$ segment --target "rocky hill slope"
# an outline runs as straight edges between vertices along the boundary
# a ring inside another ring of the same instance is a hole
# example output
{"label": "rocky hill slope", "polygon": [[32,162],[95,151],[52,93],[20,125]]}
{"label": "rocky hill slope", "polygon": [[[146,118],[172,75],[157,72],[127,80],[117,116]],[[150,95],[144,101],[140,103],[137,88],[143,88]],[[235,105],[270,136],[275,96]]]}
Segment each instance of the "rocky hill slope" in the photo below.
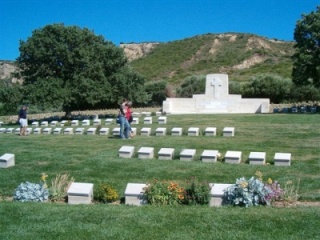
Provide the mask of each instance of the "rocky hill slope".
{"label": "rocky hill slope", "polygon": [[[164,43],[155,42],[151,43],[136,43],[120,44],[129,60],[131,66],[149,81],[165,80],[174,85],[179,85],[186,77],[194,75],[204,75],[212,73],[228,73],[230,81],[247,81],[253,76],[260,73],[274,73],[284,77],[290,77],[292,68],[291,57],[294,51],[293,42],[288,42],[271,39],[251,34],[227,33],[223,34],[210,34],[200,35],[180,40]],[[6,79],[10,78],[10,74],[16,70],[15,62],[5,61],[0,61],[0,79]],[[18,79],[12,79],[14,82]]]}

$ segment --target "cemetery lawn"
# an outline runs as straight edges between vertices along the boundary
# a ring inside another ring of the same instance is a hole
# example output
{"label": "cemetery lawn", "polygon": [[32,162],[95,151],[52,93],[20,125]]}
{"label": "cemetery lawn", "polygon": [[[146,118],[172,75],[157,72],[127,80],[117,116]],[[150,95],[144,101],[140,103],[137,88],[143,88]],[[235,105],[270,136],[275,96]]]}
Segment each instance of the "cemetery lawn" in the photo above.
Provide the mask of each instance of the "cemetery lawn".
{"label": "cemetery lawn", "polygon": [[[13,134],[0,134],[0,155],[7,153],[15,153],[15,166],[5,169],[0,167],[0,239],[220,239],[320,239],[320,206],[300,205],[287,207],[263,206],[246,208],[236,207],[182,206],[129,206],[122,204],[109,204],[71,205],[64,203],[24,203],[12,201],[13,192],[21,182],[29,181],[38,184],[42,172],[48,174],[47,184],[58,174],[67,173],[77,181],[98,184],[104,182],[112,185],[122,198],[127,183],[146,183],[152,179],[182,181],[194,176],[200,180],[212,183],[235,183],[237,178],[254,176],[256,171],[262,172],[264,180],[271,178],[279,181],[282,186],[290,180],[295,186],[299,186],[299,202],[320,202],[320,127],[319,114],[233,114],[231,115],[168,115],[167,124],[156,124],[157,116],[153,116],[153,124],[144,125],[142,116],[139,125],[131,125],[139,130],[143,127],[151,127],[152,136],[140,136],[127,140],[119,140],[110,136],[90,135],[31,135],[24,138]],[[242,152],[242,164],[227,164],[223,162],[205,163],[199,161],[202,150],[218,150],[223,155],[229,150]],[[288,167],[273,166],[273,157],[276,152],[292,153],[292,164]],[[266,152],[266,165],[249,165],[248,160],[249,152]],[[155,147],[155,160],[139,160],[136,153],[141,147]],[[175,160],[157,160],[157,152],[164,147],[175,148]],[[135,146],[135,154],[132,159],[118,158],[118,151],[122,145]],[[179,161],[179,154],[182,149],[196,149],[195,161],[191,162]],[[235,137],[222,137],[223,127],[235,127]],[[217,137],[202,136],[206,127],[217,127]],[[201,136],[186,136],[188,127],[200,127]],[[170,136],[170,130],[174,127],[183,127],[183,136]],[[167,127],[167,136],[154,136],[157,127]],[[109,126],[110,131],[117,125],[113,124]]]}

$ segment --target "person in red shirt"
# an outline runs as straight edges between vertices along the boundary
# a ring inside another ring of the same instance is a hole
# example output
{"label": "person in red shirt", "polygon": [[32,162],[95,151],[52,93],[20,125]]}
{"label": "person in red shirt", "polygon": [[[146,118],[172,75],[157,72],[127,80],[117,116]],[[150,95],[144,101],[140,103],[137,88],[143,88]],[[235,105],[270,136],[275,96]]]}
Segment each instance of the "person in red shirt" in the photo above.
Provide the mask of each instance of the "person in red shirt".
{"label": "person in red shirt", "polygon": [[126,109],[125,116],[129,124],[130,137],[134,137],[134,134],[131,128],[131,123],[133,119],[131,107],[132,107],[132,102],[130,101],[128,101],[125,106],[126,106]]}

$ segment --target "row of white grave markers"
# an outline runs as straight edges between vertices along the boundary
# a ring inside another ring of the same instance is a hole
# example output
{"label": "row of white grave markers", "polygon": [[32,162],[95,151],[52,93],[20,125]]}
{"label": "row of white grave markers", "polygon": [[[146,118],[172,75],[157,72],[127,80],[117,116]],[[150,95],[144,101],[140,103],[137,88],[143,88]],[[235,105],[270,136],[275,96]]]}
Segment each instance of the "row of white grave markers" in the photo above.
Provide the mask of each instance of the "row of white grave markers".
{"label": "row of white grave markers", "polygon": [[[97,127],[92,127],[86,128],[80,127],[76,128],[72,127],[65,127],[67,128],[57,127],[54,128],[50,127],[37,127],[33,128],[27,128],[27,134],[42,134],[40,133],[47,134],[85,134],[92,135],[96,134],[103,135],[109,135],[110,129],[105,127],[99,128],[99,132]],[[200,136],[200,128],[196,127],[190,127],[187,131],[187,136]],[[204,136],[217,136],[217,131],[216,127],[207,127],[204,131]],[[223,136],[229,137],[229,136],[233,137],[235,134],[235,127],[225,127],[223,130]],[[0,133],[13,133],[20,134],[20,128],[0,128]],[[163,127],[159,127],[155,129],[154,134],[156,136],[163,136],[167,135],[167,128]],[[147,127],[140,128],[140,136],[152,136],[152,129]],[[179,136],[183,135],[183,129],[179,127],[175,127],[171,129],[171,136]],[[120,136],[120,127],[116,127],[112,129],[112,136]],[[137,135],[137,128],[132,128],[134,135]]]}
{"label": "row of white grave markers", "polygon": [[[73,182],[67,191],[68,200],[68,204],[88,204],[92,203],[93,199],[93,190],[94,184],[90,183]],[[147,184],[141,183],[128,183],[124,192],[125,198],[125,204],[129,205],[138,206],[146,205],[148,203],[144,195]],[[210,196],[211,196],[209,204],[210,207],[216,207],[224,205],[223,200],[224,190],[233,184],[213,183],[209,183],[210,189]]]}
{"label": "row of white grave markers", "polygon": [[[103,123],[101,119],[97,119],[91,120],[86,119],[81,121],[79,120],[71,120],[70,123],[71,126],[92,126],[90,125],[97,126],[101,126]],[[35,121],[31,123],[31,126],[36,127],[42,126],[43,127],[53,126],[52,127],[58,126],[62,126],[62,127],[69,123],[69,121],[65,120],[64,120],[60,122],[58,121],[54,121],[48,122],[50,121],[46,121],[38,122],[40,121]],[[165,116],[162,116],[158,117],[157,122],[159,124],[166,124],[167,122],[167,117]],[[113,118],[108,118],[104,120],[104,125],[109,125],[115,123],[115,119]],[[143,122],[143,124],[152,124],[153,122],[153,118],[151,117],[144,117]],[[137,117],[133,117],[133,120],[131,124],[139,124],[139,118]]]}
{"label": "row of white grave markers", "polygon": [[[291,153],[275,153],[274,158],[274,165],[279,166],[291,166]],[[248,159],[250,164],[258,165],[262,165],[266,164],[266,152],[250,152]],[[239,164],[242,160],[242,151],[227,151],[224,157],[225,163],[235,164]],[[218,157],[220,154],[218,150],[203,150],[203,151],[199,159],[203,162],[217,162]],[[154,147],[141,147],[137,152],[138,159],[153,159],[155,156]],[[157,154],[159,160],[171,160],[174,158],[175,148],[161,148]],[[179,159],[182,161],[191,161],[195,160],[196,149],[183,149],[179,154]],[[135,146],[123,146],[118,150],[119,157],[126,158],[132,158],[134,154],[135,150]]]}

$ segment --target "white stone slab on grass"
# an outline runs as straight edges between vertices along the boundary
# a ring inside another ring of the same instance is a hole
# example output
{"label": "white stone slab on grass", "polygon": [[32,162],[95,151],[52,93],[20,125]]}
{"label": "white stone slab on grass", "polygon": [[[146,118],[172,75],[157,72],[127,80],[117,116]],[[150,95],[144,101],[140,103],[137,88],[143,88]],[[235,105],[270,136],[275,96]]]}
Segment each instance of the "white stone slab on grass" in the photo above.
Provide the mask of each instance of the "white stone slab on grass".
{"label": "white stone slab on grass", "polygon": [[68,121],[67,120],[63,120],[60,122],[60,126],[66,126],[64,125],[68,123]]}
{"label": "white stone slab on grass", "polygon": [[33,130],[33,134],[41,134],[42,132],[42,128],[36,128]]}
{"label": "white stone slab on grass", "polygon": [[150,159],[154,158],[154,148],[152,147],[141,147],[138,151],[138,158],[141,159]]}
{"label": "white stone slab on grass", "polygon": [[151,134],[151,128],[142,128],[140,131],[140,135],[145,136],[150,136]]}
{"label": "white stone slab on grass", "polygon": [[95,135],[97,131],[97,128],[89,128],[87,131],[87,135]]}
{"label": "white stone slab on grass", "polygon": [[108,135],[109,133],[109,128],[101,128],[99,131],[99,135]]}
{"label": "white stone slab on grass", "polygon": [[114,128],[112,131],[112,135],[114,136],[118,136],[119,138],[120,134],[120,128],[118,127]]}
{"label": "white stone slab on grass", "polygon": [[210,193],[211,197],[209,205],[211,207],[216,207],[221,206],[225,204],[225,200],[223,196],[224,196],[224,190],[225,190],[233,184],[214,183],[212,183],[208,185],[210,185],[211,189]]}
{"label": "white stone slab on grass", "polygon": [[79,126],[79,120],[72,120],[71,122],[71,126]]}
{"label": "white stone slab on grass", "polygon": [[233,127],[225,127],[223,130],[223,136],[226,137],[233,137],[235,133],[235,128]]}
{"label": "white stone slab on grass", "polygon": [[84,126],[90,126],[90,120],[88,119],[84,119],[86,120],[82,120],[81,125]]}
{"label": "white stone slab on grass", "polygon": [[0,133],[6,133],[6,128],[0,128]]}
{"label": "white stone slab on grass", "polygon": [[137,128],[131,128],[131,132],[132,131],[134,136],[138,135],[137,134]]}
{"label": "white stone slab on grass", "polygon": [[139,117],[141,114],[138,112],[133,112],[132,115],[134,117]]}
{"label": "white stone slab on grass", "polygon": [[108,118],[106,119],[105,120],[105,125],[109,125],[113,123],[114,119],[112,118]]}
{"label": "white stone slab on grass", "polygon": [[144,188],[148,186],[146,184],[136,183],[128,183],[125,190],[125,204],[130,205],[139,206],[147,204],[147,201],[144,196],[144,192],[145,192]]}
{"label": "white stone slab on grass", "polygon": [[76,135],[80,135],[84,134],[85,128],[81,128],[83,127],[80,128],[76,128],[75,133]]}
{"label": "white stone slab on grass", "polygon": [[217,161],[218,150],[204,150],[202,154],[201,153],[201,158],[202,162],[210,162],[212,163]]}
{"label": "white stone slab on grass", "polygon": [[7,168],[15,165],[15,155],[10,153],[5,153],[4,155],[0,156],[0,168]]}
{"label": "white stone slab on grass", "polygon": [[137,117],[133,117],[132,123],[130,124],[139,124],[139,118]]}
{"label": "white stone slab on grass", "polygon": [[35,122],[32,122],[31,126],[34,127],[39,127],[39,122],[37,121],[33,121]]}
{"label": "white stone slab on grass", "polygon": [[59,128],[55,128],[53,131],[53,134],[61,134],[62,132],[62,128],[61,127],[57,127]]}
{"label": "white stone slab on grass", "polygon": [[122,146],[119,150],[119,157],[126,158],[131,158],[133,155],[135,148],[134,146]]}
{"label": "white stone slab on grass", "polygon": [[249,164],[260,165],[264,165],[266,160],[266,153],[264,152],[250,152],[249,157]]}
{"label": "white stone slab on grass", "polygon": [[49,125],[48,121],[42,121],[41,124],[42,127],[45,127]]}
{"label": "white stone slab on grass", "polygon": [[158,159],[161,160],[172,160],[174,156],[175,149],[173,148],[161,148],[158,153]]}
{"label": "white stone slab on grass", "polygon": [[28,135],[32,133],[33,129],[31,128],[27,128],[27,133]]}
{"label": "white stone slab on grass", "polygon": [[216,136],[216,127],[207,127],[204,132],[204,135],[207,136]]}
{"label": "white stone slab on grass", "polygon": [[185,149],[181,151],[180,154],[180,160],[183,161],[191,161],[193,160],[196,153],[196,150],[194,149]]}
{"label": "white stone slab on grass", "polygon": [[179,127],[174,127],[173,129],[172,127],[171,134],[173,136],[181,136],[182,134],[183,129]]}
{"label": "white stone slab on grass", "polygon": [[68,204],[89,204],[92,202],[93,198],[93,189],[94,185],[91,183],[84,183],[72,182],[67,192],[68,200]]}
{"label": "white stone slab on grass", "polygon": [[167,129],[165,128],[157,128],[155,131],[155,135],[158,136],[165,136],[166,134]]}
{"label": "white stone slab on grass", "polygon": [[188,130],[188,136],[199,136],[199,128],[197,127],[190,127]]}
{"label": "white stone slab on grass", "polygon": [[146,117],[144,119],[144,124],[152,124],[152,117],[150,116]]}
{"label": "white stone slab on grass", "polygon": [[291,164],[291,153],[275,153],[274,160],[274,165],[277,166],[290,166]]}
{"label": "white stone slab on grass", "polygon": [[241,161],[242,152],[240,151],[227,151],[225,155],[225,162],[228,163],[235,164],[239,164]]}
{"label": "white stone slab on grass", "polygon": [[93,121],[93,125],[96,126],[101,125],[101,119],[94,119]]}
{"label": "white stone slab on grass", "polygon": [[44,128],[43,130],[43,134],[47,134],[48,135],[52,133],[52,128]]}
{"label": "white stone slab on grass", "polygon": [[166,124],[167,122],[167,117],[165,116],[160,116],[158,119],[158,124]]}
{"label": "white stone slab on grass", "polygon": [[75,129],[68,127],[70,128],[65,128],[64,130],[64,134],[69,135],[71,135],[75,132],[72,131]]}
{"label": "white stone slab on grass", "polygon": [[10,127],[11,128],[7,128],[6,130],[6,133],[14,133],[15,129]]}
{"label": "white stone slab on grass", "polygon": [[50,126],[54,127],[55,125],[56,127],[58,123],[59,122],[55,120],[50,122]]}

